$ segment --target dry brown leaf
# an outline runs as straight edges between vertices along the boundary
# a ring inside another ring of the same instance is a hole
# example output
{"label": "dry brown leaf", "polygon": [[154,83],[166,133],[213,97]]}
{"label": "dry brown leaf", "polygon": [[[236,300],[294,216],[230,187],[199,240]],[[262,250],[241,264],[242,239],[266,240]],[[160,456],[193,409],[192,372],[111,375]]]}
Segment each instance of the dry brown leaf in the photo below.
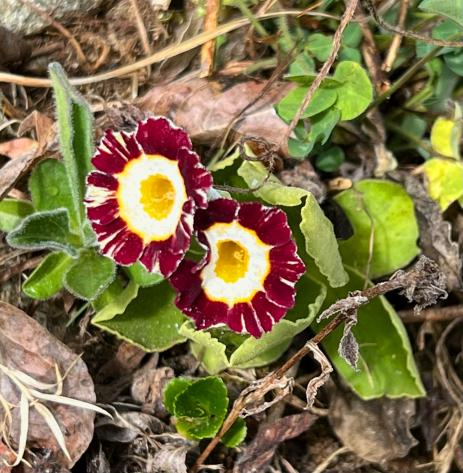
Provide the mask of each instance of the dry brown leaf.
{"label": "dry brown leaf", "polygon": [[32,49],[30,43],[23,39],[20,35],[0,26],[0,65],[4,66],[22,63],[26,61],[30,56]]}
{"label": "dry brown leaf", "polygon": [[34,111],[28,115],[21,123],[18,130],[18,135],[22,136],[29,131],[34,131],[36,139],[38,143],[37,155],[42,155],[54,142],[57,138],[53,120],[44,114],[37,111]]}
{"label": "dry brown leaf", "polygon": [[12,469],[6,464],[12,464],[15,460],[15,455],[5,444],[0,441],[0,473],[10,473]]}
{"label": "dry brown leaf", "polygon": [[233,470],[234,473],[258,473],[263,472],[272,459],[278,446],[285,441],[296,437],[309,429],[318,417],[308,412],[302,412],[304,413],[284,417],[270,424],[262,425],[251,444],[247,447],[238,459]]}
{"label": "dry brown leaf", "polygon": [[35,155],[37,151],[39,146],[37,141],[29,138],[24,137],[22,138],[18,138],[1,143],[0,144],[0,155],[6,156],[10,159],[18,159],[26,156]]}
{"label": "dry brown leaf", "polygon": [[[185,128],[193,140],[199,143],[219,145],[229,126],[232,125],[233,138],[244,136],[252,136],[264,139],[272,144],[280,144],[287,130],[287,125],[277,115],[273,107],[276,103],[286,95],[294,85],[290,83],[276,82],[261,96],[266,83],[251,80],[226,84],[221,82],[195,78],[184,82],[178,82],[154,87],[142,98],[138,101],[138,105],[141,109],[155,114],[168,116],[179,126]],[[236,123],[232,123],[248,105],[249,107]],[[280,152],[287,156],[286,142]]]}
{"label": "dry brown leaf", "polygon": [[415,400],[406,398],[394,399],[382,398],[369,401],[363,401],[352,393],[343,393],[337,392],[334,396],[329,411],[329,419],[336,434],[344,445],[365,460],[378,463],[406,456],[409,451],[417,442],[410,432],[410,425],[415,412]]}
{"label": "dry brown leaf", "polygon": [[[21,310],[4,302],[0,302],[0,362],[8,368],[18,370],[43,383],[56,383],[55,365],[63,376],[67,372],[63,384],[62,395],[90,403],[95,403],[93,382],[83,361],[43,327]],[[45,403],[56,419],[64,436],[72,461],[70,462],[65,458],[52,433],[44,420],[32,406],[30,410],[28,437],[27,446],[51,450],[55,460],[68,467],[73,466],[87,448],[93,436],[94,424],[93,426],[94,415],[91,411],[54,403]],[[7,401],[16,406],[20,403],[18,389],[4,374],[0,374],[0,392]],[[12,411],[13,424],[10,433],[12,443],[17,446],[20,424],[19,407],[14,407]]]}

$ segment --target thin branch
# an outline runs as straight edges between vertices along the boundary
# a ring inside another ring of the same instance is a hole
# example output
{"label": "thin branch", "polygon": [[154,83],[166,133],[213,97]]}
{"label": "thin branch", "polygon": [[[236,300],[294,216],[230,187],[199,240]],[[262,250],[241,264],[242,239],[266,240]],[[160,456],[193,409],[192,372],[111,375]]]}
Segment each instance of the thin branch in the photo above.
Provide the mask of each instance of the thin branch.
{"label": "thin branch", "polygon": [[280,387],[283,379],[289,384],[291,380],[287,379],[285,375],[292,367],[308,354],[339,326],[346,321],[353,311],[357,311],[359,307],[377,297],[398,289],[403,289],[408,298],[412,297],[419,303],[433,303],[440,297],[445,297],[446,293],[442,286],[443,282],[436,263],[426,257],[422,256],[414,266],[409,271],[399,271],[388,280],[362,291],[356,291],[345,298],[336,302],[321,314],[318,320],[334,316],[321,330],[279,368],[273,371],[244,390],[236,400],[231,410],[218,433],[211,441],[195,462],[190,473],[197,473],[216,446],[238,418],[246,412],[247,405],[256,406],[265,400],[265,395],[276,387]]}
{"label": "thin branch", "polygon": [[[403,35],[400,33],[396,33],[392,41],[386,57],[382,65],[382,70],[386,72],[390,71],[395,60],[402,41]],[[401,3],[397,23],[397,27],[401,29],[404,27],[410,0],[402,0]]]}
{"label": "thin branch", "polygon": [[[212,74],[214,67],[214,61],[216,45],[216,40],[214,39],[202,45],[201,52],[201,68],[200,77],[207,77]],[[204,31],[213,31],[217,29],[218,23],[218,18],[220,10],[220,0],[207,0],[206,5],[206,12],[204,22]]]}
{"label": "thin branch", "polygon": [[316,91],[328,74],[336,58],[340,48],[341,47],[342,35],[345,29],[351,20],[357,7],[358,0],[350,0],[342,17],[339,25],[333,37],[333,46],[329,56],[325,62],[314,80],[310,86],[298,110],[290,124],[280,144],[279,148],[281,148],[283,144],[287,142],[293,131],[301,118],[304,111],[312,99]]}
{"label": "thin branch", "polygon": [[379,15],[372,1],[373,0],[361,0],[377,24],[381,27],[389,31],[400,35],[406,37],[423,42],[437,46],[446,47],[463,47],[463,41],[447,41],[443,40],[435,39],[431,37],[403,29],[398,26],[395,26],[388,23],[381,17]]}

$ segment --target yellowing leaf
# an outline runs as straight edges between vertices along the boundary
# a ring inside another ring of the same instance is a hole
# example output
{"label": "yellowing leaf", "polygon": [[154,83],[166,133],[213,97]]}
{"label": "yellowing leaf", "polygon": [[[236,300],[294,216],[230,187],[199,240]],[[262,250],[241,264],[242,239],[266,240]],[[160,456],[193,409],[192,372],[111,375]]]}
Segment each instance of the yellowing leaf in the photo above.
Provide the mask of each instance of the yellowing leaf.
{"label": "yellowing leaf", "polygon": [[463,168],[462,163],[443,159],[434,158],[427,161],[423,166],[423,170],[427,178],[427,185],[429,194],[431,198],[438,202],[443,212],[455,201],[459,199],[463,196]]}
{"label": "yellowing leaf", "polygon": [[431,130],[431,143],[434,150],[441,155],[452,158],[459,159],[459,148],[462,135],[462,121],[449,119],[442,117],[438,117],[434,123]]}

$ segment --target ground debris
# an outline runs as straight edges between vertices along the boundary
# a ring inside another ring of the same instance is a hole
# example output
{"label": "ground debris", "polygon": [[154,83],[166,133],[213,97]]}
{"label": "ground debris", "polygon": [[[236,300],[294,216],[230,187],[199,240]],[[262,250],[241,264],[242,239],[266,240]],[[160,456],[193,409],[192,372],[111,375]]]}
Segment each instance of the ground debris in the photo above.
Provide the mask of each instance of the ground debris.
{"label": "ground debris", "polygon": [[334,396],[329,409],[329,416],[330,422],[336,434],[344,445],[354,452],[360,457],[368,461],[379,463],[405,456],[417,442],[410,432],[410,427],[415,411],[415,401],[410,399],[392,399],[382,398],[370,401],[364,401],[353,394],[337,392]]}
{"label": "ground debris", "polygon": [[317,416],[308,412],[287,416],[280,419],[270,424],[262,425],[252,442],[247,446],[236,462],[233,471],[235,473],[243,472],[250,473],[256,473],[265,471],[266,466],[270,463],[276,450],[281,443],[287,440],[298,436],[309,429],[318,418]]}

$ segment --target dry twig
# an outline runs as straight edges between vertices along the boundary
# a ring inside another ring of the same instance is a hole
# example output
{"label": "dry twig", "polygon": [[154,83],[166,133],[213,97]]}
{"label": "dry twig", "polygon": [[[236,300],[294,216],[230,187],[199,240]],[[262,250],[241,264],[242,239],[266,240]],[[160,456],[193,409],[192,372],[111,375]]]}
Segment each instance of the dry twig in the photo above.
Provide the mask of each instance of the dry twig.
{"label": "dry twig", "polygon": [[263,402],[265,395],[276,388],[280,388],[283,381],[287,387],[291,382],[286,376],[287,371],[308,354],[339,326],[349,318],[353,311],[357,311],[359,307],[374,298],[395,290],[401,289],[408,299],[412,299],[421,305],[429,305],[436,302],[439,297],[446,297],[443,279],[435,262],[423,256],[409,271],[399,271],[388,280],[362,291],[358,291],[335,303],[322,313],[318,320],[334,316],[325,326],[300,349],[280,367],[254,383],[243,391],[234,403],[232,409],[223,424],[220,430],[197,459],[191,471],[193,473],[197,472],[222,438],[240,416],[242,416],[251,405],[255,411],[258,405]]}
{"label": "dry twig", "polygon": [[[382,70],[386,72],[390,71],[395,60],[399,49],[401,44],[403,35],[399,33],[396,33],[392,41],[386,57],[382,65]],[[402,0],[401,3],[398,18],[397,25],[401,30],[404,27],[408,8],[410,0]]]}
{"label": "dry twig", "polygon": [[[216,40],[214,39],[203,44],[201,51],[201,66],[200,77],[207,77],[213,72]],[[204,31],[216,31],[218,24],[218,16],[220,9],[220,0],[207,0],[206,9],[206,13],[204,23]]]}
{"label": "dry twig", "polygon": [[463,41],[447,41],[443,40],[435,39],[431,37],[410,31],[404,29],[398,26],[394,26],[388,23],[381,17],[379,15],[374,5],[372,0],[362,0],[365,6],[377,24],[381,27],[389,31],[415,40],[422,41],[428,44],[431,44],[435,46],[448,47],[463,47]]}

